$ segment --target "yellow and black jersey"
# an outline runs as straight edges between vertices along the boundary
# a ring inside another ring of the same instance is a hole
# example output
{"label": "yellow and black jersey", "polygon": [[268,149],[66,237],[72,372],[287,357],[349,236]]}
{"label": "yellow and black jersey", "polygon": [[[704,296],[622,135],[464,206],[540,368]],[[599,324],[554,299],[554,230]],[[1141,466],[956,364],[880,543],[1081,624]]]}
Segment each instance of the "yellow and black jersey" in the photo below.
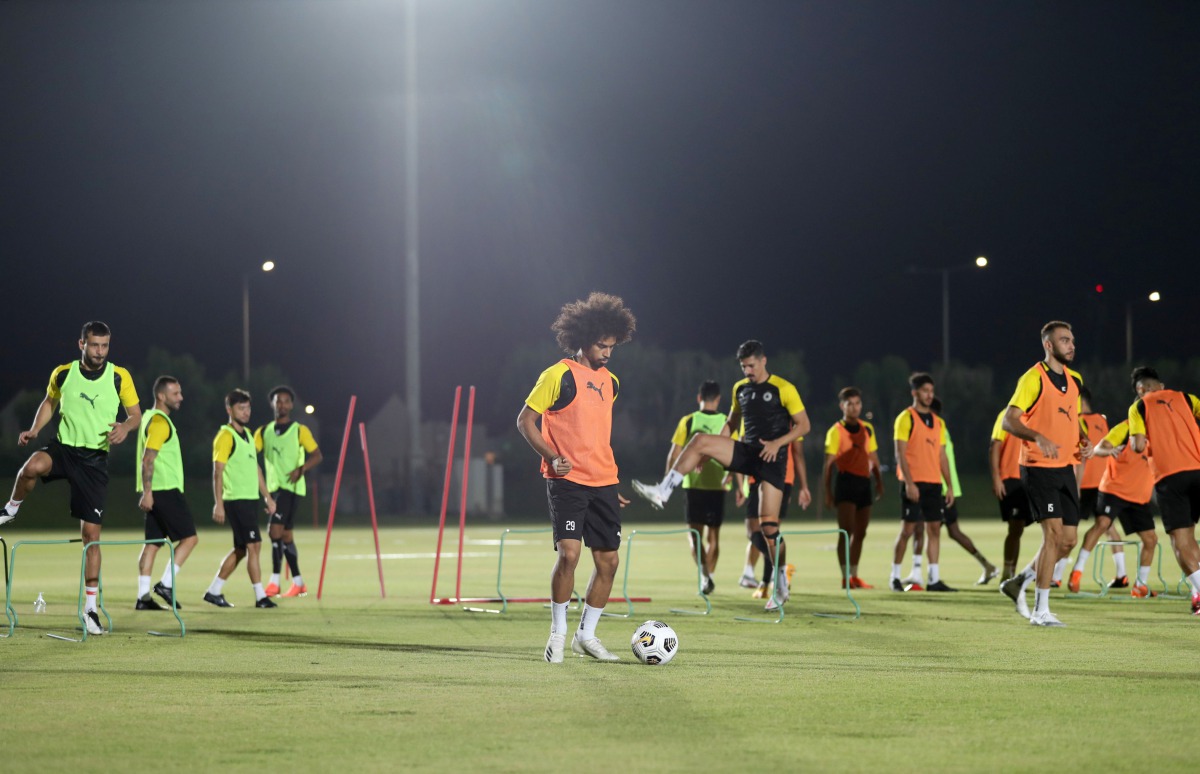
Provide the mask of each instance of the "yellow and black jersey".
{"label": "yellow and black jersey", "polygon": [[[213,446],[213,462],[227,464],[234,450],[234,439],[232,433],[234,432],[231,427],[229,432],[218,432],[214,439]],[[240,433],[244,441],[248,444],[252,443],[252,438],[247,429],[243,428]]]}
{"label": "yellow and black jersey", "polygon": [[[112,369],[112,378],[122,406],[129,407],[140,404],[133,379],[127,369],[111,363]],[[62,397],[62,386],[66,380],[73,362],[56,367],[51,374],[46,395],[55,401],[60,401]],[[78,372],[85,379],[93,381],[100,378],[107,370],[103,368],[96,371],[89,371],[81,367]]]}
{"label": "yellow and black jersey", "polygon": [[[298,442],[305,452],[310,454],[316,451],[318,446],[310,429],[305,424],[298,424]],[[264,448],[263,437],[264,426],[260,426],[254,433],[255,452],[262,453]],[[281,435],[286,432],[291,425],[290,421],[287,425],[274,424],[274,431],[276,435]]]}
{"label": "yellow and black jersey", "polygon": [[1161,389],[1144,394],[1130,408],[1128,414],[1129,435],[1144,435],[1153,446],[1156,482],[1177,472],[1193,470],[1200,470],[1200,429],[1197,422],[1200,418],[1200,398],[1194,395],[1167,389]]}
{"label": "yellow and black jersey", "polygon": [[938,445],[942,446],[946,445],[948,438],[944,422],[940,424],[932,412],[921,413],[914,410],[912,411],[906,408],[897,417],[893,425],[893,440],[909,442],[914,429],[914,415],[919,417],[928,430],[934,430],[937,423],[941,425],[936,434],[938,439]]}
{"label": "yellow and black jersey", "polygon": [[146,429],[145,448],[157,451],[161,450],[164,444],[169,440],[172,430],[171,425],[167,418],[161,414],[155,414],[150,419]]}
{"label": "yellow and black jersey", "polygon": [[[619,381],[606,368],[592,369],[573,360],[564,359],[544,370],[526,400],[527,406],[541,415],[541,435],[549,446],[572,462],[572,470],[563,478],[581,485],[595,487],[618,484],[618,471],[611,446],[612,407],[619,390]],[[547,478],[558,478],[543,459],[541,463],[542,475]]]}
{"label": "yellow and black jersey", "polygon": [[792,417],[804,411],[805,407],[794,385],[773,373],[763,383],[753,383],[747,378],[736,383],[733,388],[733,402],[740,412],[742,429],[742,440],[751,443],[777,439],[791,431],[793,422]]}

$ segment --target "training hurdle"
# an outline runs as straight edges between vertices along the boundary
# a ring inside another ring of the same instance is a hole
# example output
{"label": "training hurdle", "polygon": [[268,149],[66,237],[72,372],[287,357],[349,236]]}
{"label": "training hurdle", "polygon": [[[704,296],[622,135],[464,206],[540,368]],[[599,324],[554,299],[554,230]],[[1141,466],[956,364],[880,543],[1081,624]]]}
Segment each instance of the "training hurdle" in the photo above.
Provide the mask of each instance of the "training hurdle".
{"label": "training hurdle", "polygon": [[[77,642],[86,641],[88,634],[84,616],[84,604],[86,577],[86,561],[88,549],[94,546],[140,545],[163,544],[168,548],[172,582],[172,599],[171,610],[180,627],[179,637],[185,637],[186,628],[174,600],[174,547],[169,539],[116,541],[93,541],[83,545],[81,553],[80,579],[77,608],[77,615],[82,633],[80,639],[49,633],[45,636],[64,641]],[[18,623],[18,617],[12,605],[12,596],[11,592],[15,571],[17,549],[24,545],[65,545],[82,542],[81,538],[70,539],[17,541],[11,548],[11,557],[6,563],[6,597],[5,608],[9,623],[8,637],[12,636]],[[113,632],[112,620],[103,604],[102,570],[98,582],[97,609],[105,617],[107,631]],[[176,636],[156,631],[149,631],[148,634],[155,636]]]}
{"label": "training hurdle", "polygon": [[[1125,546],[1137,547],[1134,558],[1136,567],[1140,558],[1141,542],[1133,540],[1121,540],[1115,541],[1105,540],[1097,542],[1092,558],[1091,576],[1093,581],[1100,589],[1099,593],[1084,591],[1067,593],[1064,597],[1075,599],[1095,599],[1108,598],[1120,600],[1134,600],[1132,596],[1109,595],[1110,589],[1103,569],[1106,550],[1112,554],[1119,546],[1123,551]],[[1167,594],[1168,585],[1162,575],[1162,546],[1160,542],[1155,547],[1157,574],[1158,580],[1162,587],[1162,592],[1158,595],[1166,598],[1176,598]]]}
{"label": "training hurdle", "polygon": [[[705,610],[694,610],[670,608],[669,611],[676,614],[705,616],[711,614],[712,608],[711,602],[704,590],[701,537],[697,529],[687,528],[661,530],[633,530],[626,539],[626,547],[622,591],[622,599],[627,605],[627,612],[622,614],[604,612],[606,616],[625,618],[633,617],[634,611],[634,601],[638,599],[629,597],[629,579],[634,541],[637,535],[667,535],[691,533],[694,537],[696,550],[697,595],[704,601]],[[648,602],[650,598],[644,598]]]}
{"label": "training hurdle", "polygon": [[[844,541],[844,556],[845,566],[849,568],[849,546],[850,538],[847,530],[836,528],[831,529],[801,530],[780,531],[781,538],[786,535],[798,536],[832,534],[841,536]],[[853,615],[839,613],[821,612],[814,612],[810,614],[816,617],[844,620],[858,620],[861,616],[861,608],[851,593],[845,578],[840,578],[847,599],[853,607]],[[741,616],[735,616],[735,620],[747,622],[776,624],[783,621],[785,616],[784,605],[779,605],[777,609],[777,618],[772,618]],[[786,571],[777,561],[775,569],[775,581],[773,585],[772,598],[778,593],[780,575]]]}
{"label": "training hurdle", "polygon": [[[531,530],[505,529],[501,536],[501,554],[498,568],[497,597],[463,597],[462,592],[462,580],[470,463],[470,455],[475,397],[475,386],[469,387],[465,426],[462,481],[459,502],[459,524],[455,587],[453,596],[438,597],[438,581],[452,480],[452,473],[462,398],[463,386],[459,385],[455,389],[444,477],[443,493],[440,510],[429,603],[433,605],[464,605],[463,610],[470,612],[505,613],[509,604],[522,603],[551,603],[550,597],[506,597],[501,590],[501,578],[504,543],[509,533],[527,534],[537,532],[549,532],[549,527]],[[479,608],[474,604],[501,604],[501,609]],[[627,602],[625,598],[610,598],[609,602]],[[633,601],[649,602],[651,598],[645,597]],[[573,590],[573,599],[579,600],[579,595]]]}
{"label": "training hurdle", "polygon": [[14,615],[9,608],[9,582],[8,545],[4,538],[0,536],[0,543],[3,547],[3,559],[4,575],[6,587],[6,601],[5,608],[6,622],[8,626],[8,632],[0,635],[0,637],[6,637],[10,636],[15,625],[15,620]]}

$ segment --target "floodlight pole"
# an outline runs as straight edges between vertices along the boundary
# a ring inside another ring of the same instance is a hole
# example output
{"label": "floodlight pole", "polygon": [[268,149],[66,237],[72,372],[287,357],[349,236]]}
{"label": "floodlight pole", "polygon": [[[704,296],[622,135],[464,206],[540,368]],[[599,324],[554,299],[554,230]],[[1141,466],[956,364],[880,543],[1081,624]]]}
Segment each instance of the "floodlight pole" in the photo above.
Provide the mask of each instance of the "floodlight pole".
{"label": "floodlight pole", "polygon": [[417,21],[416,0],[405,0],[405,50],[406,98],[405,121],[405,209],[406,269],[405,294],[406,322],[406,397],[409,420],[409,449],[408,482],[410,510],[421,504],[421,475],[422,465],[419,290],[418,123],[416,25]]}

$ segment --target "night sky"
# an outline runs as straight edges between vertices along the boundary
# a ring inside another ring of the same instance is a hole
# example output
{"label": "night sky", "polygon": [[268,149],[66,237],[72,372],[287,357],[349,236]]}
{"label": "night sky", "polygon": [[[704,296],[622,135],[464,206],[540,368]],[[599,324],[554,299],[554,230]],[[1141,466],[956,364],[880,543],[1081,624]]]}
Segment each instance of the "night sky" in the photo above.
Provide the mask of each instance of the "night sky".
{"label": "night sky", "polygon": [[[942,351],[940,278],[910,274],[906,267],[969,266],[982,254],[992,265],[952,275],[952,356],[1012,376],[1041,356],[1036,330],[1052,317],[1075,322],[1081,359],[1123,360],[1125,303],[1134,299],[1138,357],[1196,356],[1200,157],[1200,2],[795,2],[438,0],[419,3],[420,197],[425,411],[441,417],[454,383],[488,384],[515,346],[553,342],[548,327],[561,304],[598,289],[622,295],[638,316],[640,342],[731,355],[741,340],[760,337],[771,348],[801,349],[818,384],[868,358],[900,353],[916,367],[931,367]],[[114,327],[112,361],[136,366],[151,345],[196,355],[214,375],[241,369],[241,276],[252,275],[252,357],[282,366],[305,398],[340,415],[351,391],[371,410],[404,384],[404,13],[400,2],[9,2],[0,2],[0,248],[6,367],[0,373],[0,404],[21,388],[41,389],[54,365],[73,359],[80,323],[98,317]],[[272,276],[257,271],[266,258],[280,266]],[[1141,300],[1156,288],[1165,295],[1157,306]]]}

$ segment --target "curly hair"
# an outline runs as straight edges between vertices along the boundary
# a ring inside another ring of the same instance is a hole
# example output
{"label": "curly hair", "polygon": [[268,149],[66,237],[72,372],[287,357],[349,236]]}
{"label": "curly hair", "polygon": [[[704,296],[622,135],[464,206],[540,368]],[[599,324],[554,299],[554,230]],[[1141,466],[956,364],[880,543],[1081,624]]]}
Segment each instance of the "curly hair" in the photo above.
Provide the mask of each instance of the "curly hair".
{"label": "curly hair", "polygon": [[573,354],[604,338],[615,337],[617,345],[628,342],[636,328],[636,318],[624,305],[621,298],[600,292],[592,292],[587,299],[565,304],[551,328],[556,334],[557,343],[567,354]]}

